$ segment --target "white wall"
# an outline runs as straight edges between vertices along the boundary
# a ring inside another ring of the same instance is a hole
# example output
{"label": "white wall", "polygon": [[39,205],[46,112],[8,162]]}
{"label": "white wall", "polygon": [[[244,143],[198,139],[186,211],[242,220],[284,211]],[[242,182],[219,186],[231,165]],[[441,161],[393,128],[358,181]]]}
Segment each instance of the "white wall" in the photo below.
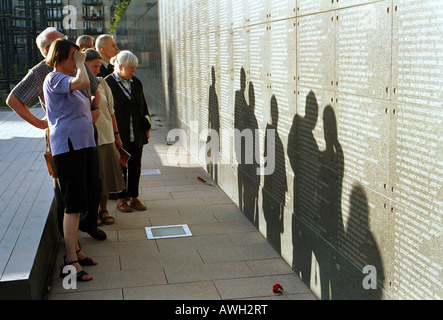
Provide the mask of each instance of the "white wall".
{"label": "white wall", "polygon": [[[176,127],[186,129],[188,146],[197,158],[197,151],[207,140],[195,138],[206,129],[219,123],[221,162],[210,170],[216,180],[310,287],[320,298],[371,298],[418,299],[442,297],[441,232],[442,203],[441,199],[442,155],[441,141],[443,85],[443,1],[386,0],[382,1],[351,0],[159,0],[159,15],[163,77],[166,104],[171,121]],[[243,119],[243,128],[252,128],[255,117],[259,132],[258,145],[262,175],[254,175],[254,167],[238,165],[235,156],[232,132]],[[266,128],[275,129],[281,144],[276,144],[276,169],[273,175],[264,175]],[[362,273],[366,265],[373,265],[377,272],[378,289],[363,288],[366,274]],[[235,94],[240,88],[242,67],[246,76],[246,92]],[[215,97],[210,94],[212,66],[216,72]],[[271,125],[271,110],[278,111],[278,124]],[[244,96],[244,103],[239,103],[238,96]]]}

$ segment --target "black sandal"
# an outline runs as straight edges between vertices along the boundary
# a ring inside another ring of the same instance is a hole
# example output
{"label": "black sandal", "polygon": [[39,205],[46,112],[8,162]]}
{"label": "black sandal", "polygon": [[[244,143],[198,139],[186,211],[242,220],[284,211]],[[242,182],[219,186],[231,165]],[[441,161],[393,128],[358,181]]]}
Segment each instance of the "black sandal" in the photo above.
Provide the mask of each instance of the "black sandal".
{"label": "black sandal", "polygon": [[[82,260],[78,259],[78,263],[82,266],[92,266],[98,264],[93,262],[92,258],[86,257],[82,259],[80,259]],[[75,253],[77,254],[82,250],[80,249]]]}
{"label": "black sandal", "polygon": [[[90,279],[84,279],[84,276],[86,276],[89,274],[83,270],[76,272],[76,277],[77,281],[84,282],[86,282],[92,280],[92,278]],[[63,278],[69,275],[70,274],[69,272],[65,273],[63,271],[64,267],[68,265],[72,265],[76,263],[78,263],[80,262],[76,260],[68,263],[65,263],[64,266],[61,267],[60,276],[61,277]]]}

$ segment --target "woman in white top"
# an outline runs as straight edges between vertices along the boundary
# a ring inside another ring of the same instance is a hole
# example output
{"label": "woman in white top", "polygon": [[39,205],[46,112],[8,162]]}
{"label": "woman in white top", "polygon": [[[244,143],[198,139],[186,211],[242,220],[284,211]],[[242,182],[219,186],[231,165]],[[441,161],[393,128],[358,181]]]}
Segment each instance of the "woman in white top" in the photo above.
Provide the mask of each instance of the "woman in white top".
{"label": "woman in white top", "polygon": [[[96,123],[98,138],[97,142],[100,167],[103,173],[102,182],[102,195],[100,203],[99,218],[99,223],[108,224],[114,223],[115,219],[109,215],[107,208],[109,193],[118,193],[125,188],[125,183],[119,161],[120,155],[118,151],[122,148],[122,142],[118,130],[117,124],[114,113],[114,101],[112,93],[104,78],[98,77],[101,83],[99,90],[102,102],[100,109],[101,113]],[[102,64],[102,59],[99,53],[93,49],[88,49],[85,51],[86,57],[86,63],[95,76],[100,72],[100,67]]]}

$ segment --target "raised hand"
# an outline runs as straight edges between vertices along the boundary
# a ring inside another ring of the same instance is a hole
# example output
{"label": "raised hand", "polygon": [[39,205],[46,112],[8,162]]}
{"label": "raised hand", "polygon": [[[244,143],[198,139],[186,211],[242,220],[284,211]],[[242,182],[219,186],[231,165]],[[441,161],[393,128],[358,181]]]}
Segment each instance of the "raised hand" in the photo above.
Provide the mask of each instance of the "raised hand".
{"label": "raised hand", "polygon": [[86,58],[86,54],[80,51],[76,50],[74,53],[74,58],[76,62],[77,66],[80,65],[84,64]]}

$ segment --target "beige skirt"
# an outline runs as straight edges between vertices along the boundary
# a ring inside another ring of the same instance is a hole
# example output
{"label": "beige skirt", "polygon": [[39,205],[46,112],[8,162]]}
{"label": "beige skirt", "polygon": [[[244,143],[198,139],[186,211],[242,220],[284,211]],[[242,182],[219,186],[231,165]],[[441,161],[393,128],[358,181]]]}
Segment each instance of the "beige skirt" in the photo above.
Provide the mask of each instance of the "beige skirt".
{"label": "beige skirt", "polygon": [[119,162],[120,155],[114,143],[109,144],[105,144],[98,147],[98,151],[100,167],[103,175],[102,178],[102,196],[106,195],[109,193],[118,193],[124,189],[125,189],[125,184],[124,180],[121,166]]}

